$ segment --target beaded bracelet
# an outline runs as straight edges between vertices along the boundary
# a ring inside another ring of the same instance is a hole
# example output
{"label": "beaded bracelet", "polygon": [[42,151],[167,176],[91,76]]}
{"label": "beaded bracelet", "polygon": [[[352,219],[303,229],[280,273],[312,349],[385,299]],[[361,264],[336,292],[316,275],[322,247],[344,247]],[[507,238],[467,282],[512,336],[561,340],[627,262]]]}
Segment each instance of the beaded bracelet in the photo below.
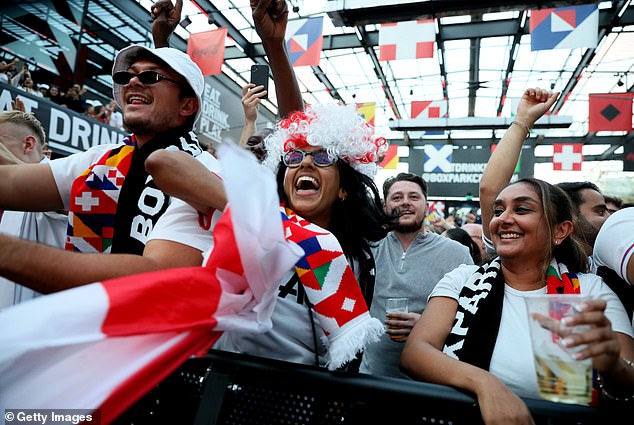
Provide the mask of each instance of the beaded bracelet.
{"label": "beaded bracelet", "polygon": [[[606,389],[602,378],[600,373],[596,375],[598,387],[600,390],[603,397],[608,400],[622,403],[626,403],[634,401],[634,394],[627,396],[615,396],[609,393]],[[626,359],[621,358],[626,364],[629,368],[634,368],[634,362]]]}
{"label": "beaded bracelet", "polygon": [[513,120],[510,125],[514,124],[518,125],[523,128],[524,128],[526,132],[526,137],[524,138],[528,138],[530,135],[530,128],[527,124],[522,121],[518,120]]}

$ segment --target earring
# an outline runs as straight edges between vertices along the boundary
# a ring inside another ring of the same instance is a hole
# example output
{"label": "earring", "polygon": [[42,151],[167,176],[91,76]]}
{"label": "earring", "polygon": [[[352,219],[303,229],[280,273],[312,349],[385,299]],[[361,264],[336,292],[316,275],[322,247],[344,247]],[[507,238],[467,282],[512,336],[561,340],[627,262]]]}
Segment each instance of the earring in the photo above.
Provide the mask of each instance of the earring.
{"label": "earring", "polygon": [[560,240],[559,239],[555,239],[554,243],[556,244],[554,245],[559,245],[560,244]]}

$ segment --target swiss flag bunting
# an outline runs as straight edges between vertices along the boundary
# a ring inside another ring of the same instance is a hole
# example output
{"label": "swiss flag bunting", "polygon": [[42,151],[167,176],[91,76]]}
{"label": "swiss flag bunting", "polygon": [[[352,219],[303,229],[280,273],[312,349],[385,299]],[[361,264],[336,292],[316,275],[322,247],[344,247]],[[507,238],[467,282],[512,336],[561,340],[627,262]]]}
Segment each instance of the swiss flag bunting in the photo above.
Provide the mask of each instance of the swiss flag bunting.
{"label": "swiss flag bunting", "polygon": [[557,171],[581,171],[583,159],[582,151],[583,145],[582,143],[575,143],[573,144],[553,144],[553,169]]}
{"label": "swiss flag bunting", "polygon": [[385,24],[381,24],[379,31],[379,61],[386,61],[404,59],[433,58],[434,54],[435,30],[435,23],[433,19],[427,20],[410,21]]}
{"label": "swiss flag bunting", "polygon": [[632,93],[610,93],[596,94],[589,94],[589,132],[608,131],[632,131]]}
{"label": "swiss flag bunting", "polygon": [[227,33],[227,28],[223,27],[216,30],[190,34],[187,49],[187,53],[191,58],[199,67],[205,76],[220,74],[223,62],[224,62],[225,41]]}

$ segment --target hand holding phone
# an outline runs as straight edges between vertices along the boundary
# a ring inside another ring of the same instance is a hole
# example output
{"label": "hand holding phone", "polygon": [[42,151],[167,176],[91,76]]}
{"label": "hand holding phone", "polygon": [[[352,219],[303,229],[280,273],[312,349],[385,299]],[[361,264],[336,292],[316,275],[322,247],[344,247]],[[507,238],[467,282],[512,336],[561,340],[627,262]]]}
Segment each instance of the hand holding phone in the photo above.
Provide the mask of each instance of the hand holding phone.
{"label": "hand holding phone", "polygon": [[[251,68],[250,82],[258,86],[263,86],[268,93],[269,73],[269,66],[264,64],[253,64]],[[268,94],[262,97],[263,98],[268,98]]]}

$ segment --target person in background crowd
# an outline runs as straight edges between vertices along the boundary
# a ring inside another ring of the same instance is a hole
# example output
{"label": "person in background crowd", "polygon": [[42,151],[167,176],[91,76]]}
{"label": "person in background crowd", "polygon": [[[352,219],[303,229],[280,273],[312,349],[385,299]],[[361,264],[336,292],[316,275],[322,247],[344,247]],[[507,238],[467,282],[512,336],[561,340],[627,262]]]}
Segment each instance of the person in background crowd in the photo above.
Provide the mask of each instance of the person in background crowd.
{"label": "person in background crowd", "polygon": [[106,107],[109,114],[108,119],[108,124],[113,127],[120,129],[123,129],[123,118],[115,100],[111,100]]}
{"label": "person in background crowd", "polygon": [[11,74],[15,69],[15,65],[20,61],[16,56],[12,61],[7,63],[6,61],[0,61],[0,81],[6,84],[10,84],[12,76]]}
{"label": "person in background crowd", "polygon": [[49,85],[47,84],[39,84],[37,88],[40,93],[42,97],[47,98],[50,96],[48,94],[49,90]]}
{"label": "person in background crowd", "polygon": [[465,231],[464,226],[446,230],[440,235],[453,240],[454,240],[467,247],[472,258],[474,264],[478,265],[482,264],[482,254],[479,247],[473,238]]}
{"label": "person in background crowd", "polygon": [[[434,232],[426,232],[423,226],[427,211],[427,184],[420,176],[409,173],[400,173],[396,176],[388,179],[383,184],[384,209],[388,213],[398,218],[398,223],[392,232],[371,248],[376,262],[376,282],[370,310],[370,314],[387,325],[387,335],[382,335],[378,343],[369,345],[363,354],[360,372],[378,375],[411,379],[400,370],[400,358],[403,345],[427,304],[427,298],[436,284],[444,275],[462,264],[473,264],[468,248],[455,241],[442,237]],[[387,312],[387,299],[401,296],[408,299],[408,312]]]}
{"label": "person in background crowd", "polygon": [[482,237],[482,224],[477,223],[466,223],[461,226],[462,229],[467,232],[472,239],[478,247],[480,251],[480,256],[483,260],[487,257],[487,253]]}
{"label": "person in background crowd", "polygon": [[259,86],[249,83],[242,88],[242,104],[244,112],[244,126],[240,138],[239,145],[251,151],[257,157],[258,161],[262,162],[266,156],[263,142],[265,138],[273,132],[274,129],[266,128],[261,131],[257,131],[256,123],[258,115],[258,107],[262,98],[267,92],[263,90],[263,86]]}
{"label": "person in background crowd", "polygon": [[37,211],[70,209],[66,251],[5,236],[0,236],[0,274],[39,292],[47,293],[119,276],[177,267],[202,265],[202,253],[212,247],[211,232],[200,228],[197,211],[180,200],[172,199],[157,188],[145,169],[145,159],[155,150],[168,148],[188,153],[203,162],[207,167],[218,171],[218,164],[213,156],[203,153],[191,129],[200,114],[204,81],[200,68],[184,53],[174,48],[150,48],[134,45],[118,51],[113,68],[113,97],[123,109],[124,123],[134,134],[115,145],[99,145],[84,152],[41,164],[12,165],[0,167],[0,208]]}
{"label": "person in background crowd", "polygon": [[[33,164],[49,162],[43,150],[46,143],[45,133],[40,122],[31,114],[23,111],[16,110],[0,112],[0,147],[4,147],[12,156],[3,155],[0,150],[0,164]],[[29,240],[60,248],[64,246],[66,230],[68,221],[65,212],[36,212],[4,211],[0,216],[0,232],[9,235],[25,240]],[[0,310],[7,307],[33,298],[37,293],[25,287],[18,285],[7,279],[0,277]]]}
{"label": "person in background crowd", "polygon": [[29,70],[26,63],[19,72],[12,78],[11,83],[12,85],[21,89],[33,96],[42,97],[42,95],[39,90],[36,89],[34,81],[33,81]]}
{"label": "person in background crowd", "polygon": [[78,84],[73,84],[68,90],[65,95],[64,104],[70,109],[76,112],[81,113],[85,113],[91,105],[87,103],[84,97],[84,93],[87,90]]}
{"label": "person in background crowd", "polygon": [[605,202],[609,213],[612,214],[619,210],[624,207],[623,206],[623,201],[620,197],[614,196],[604,195]]}
{"label": "person in background crowd", "polygon": [[59,105],[62,105],[64,101],[64,97],[60,92],[59,87],[55,85],[51,85],[51,86],[48,92],[48,98],[53,102]]}
{"label": "person in background crowd", "polygon": [[[565,191],[571,199],[576,210],[578,222],[578,239],[583,243],[586,254],[591,257],[595,240],[599,230],[610,214],[607,207],[604,197],[597,185],[591,182],[585,181],[581,182],[564,182],[556,184]],[[596,271],[591,258],[591,270]]]}
{"label": "person in background crowd", "polygon": [[[573,235],[574,209],[564,190],[540,180],[527,178],[508,185],[496,197],[492,205],[481,204],[483,210],[494,208],[493,217],[487,225],[498,257],[482,265],[462,266],[447,274],[434,288],[426,308],[406,343],[401,360],[402,367],[414,378],[459,388],[474,393],[485,424],[510,423],[533,423],[530,412],[520,396],[539,398],[528,326],[529,320],[523,298],[535,294],[578,293],[592,297],[581,313],[573,316],[566,326],[588,326],[587,330],[568,336],[564,341],[566,347],[580,347],[579,359],[590,359],[603,384],[603,395],[634,395],[634,332],[621,303],[607,285],[596,275],[584,273],[588,269],[587,258]],[[537,95],[535,99],[548,99],[548,96]]]}

